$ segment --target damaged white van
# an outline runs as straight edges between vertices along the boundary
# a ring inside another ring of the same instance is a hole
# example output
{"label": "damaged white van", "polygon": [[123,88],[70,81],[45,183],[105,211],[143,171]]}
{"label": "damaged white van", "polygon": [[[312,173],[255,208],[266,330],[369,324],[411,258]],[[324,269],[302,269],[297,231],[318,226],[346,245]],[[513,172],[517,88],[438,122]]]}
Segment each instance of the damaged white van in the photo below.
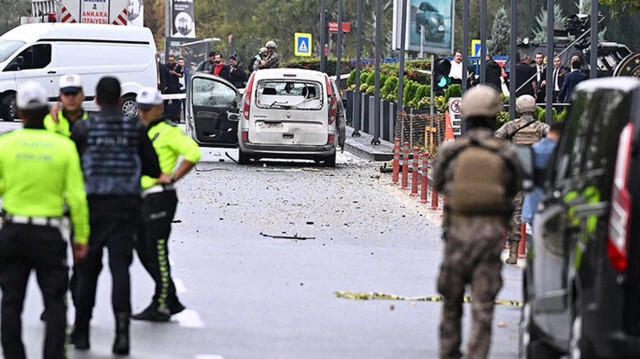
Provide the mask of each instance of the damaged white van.
{"label": "damaged white van", "polygon": [[239,161],[242,165],[261,158],[284,158],[309,159],[324,163],[327,166],[335,166],[336,158],[336,148],[339,142],[338,119],[338,99],[327,75],[317,71],[298,69],[265,69],[253,73],[248,82],[241,104],[241,111],[238,129]]}

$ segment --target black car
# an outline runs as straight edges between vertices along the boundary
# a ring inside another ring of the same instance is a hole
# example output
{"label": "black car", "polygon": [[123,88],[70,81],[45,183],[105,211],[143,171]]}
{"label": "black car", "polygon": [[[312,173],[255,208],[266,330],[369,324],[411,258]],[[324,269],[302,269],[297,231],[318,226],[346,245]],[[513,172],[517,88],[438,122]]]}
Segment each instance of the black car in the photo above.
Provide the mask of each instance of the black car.
{"label": "black car", "polygon": [[419,11],[416,16],[416,25],[415,29],[416,33],[421,34],[421,26],[424,26],[426,38],[424,40],[432,42],[441,42],[444,40],[445,32],[445,19],[442,14],[428,2],[422,2],[419,6]]}
{"label": "black car", "polygon": [[543,196],[534,221],[532,241],[528,242],[529,250],[524,281],[524,305],[520,330],[520,358],[556,358],[569,353],[571,358],[640,358],[640,106],[640,81],[632,78],[604,78],[582,82],[576,89],[563,133],[543,186]]}

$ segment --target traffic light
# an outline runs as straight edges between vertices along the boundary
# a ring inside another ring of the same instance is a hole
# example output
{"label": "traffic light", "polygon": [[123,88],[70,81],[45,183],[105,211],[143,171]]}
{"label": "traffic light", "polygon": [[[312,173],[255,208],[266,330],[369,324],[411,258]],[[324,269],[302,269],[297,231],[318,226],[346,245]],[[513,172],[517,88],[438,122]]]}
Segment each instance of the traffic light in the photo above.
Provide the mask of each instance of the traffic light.
{"label": "traffic light", "polygon": [[435,90],[443,90],[447,88],[451,82],[449,75],[451,68],[451,64],[449,60],[445,58],[440,58],[435,61],[434,66],[434,78]]}

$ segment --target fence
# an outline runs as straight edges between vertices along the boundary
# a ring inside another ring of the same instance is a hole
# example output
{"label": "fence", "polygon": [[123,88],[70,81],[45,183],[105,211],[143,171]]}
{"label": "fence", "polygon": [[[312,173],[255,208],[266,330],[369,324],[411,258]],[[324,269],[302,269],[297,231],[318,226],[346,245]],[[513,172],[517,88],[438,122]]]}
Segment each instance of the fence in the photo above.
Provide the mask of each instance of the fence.
{"label": "fence", "polygon": [[[415,146],[432,149],[439,146],[444,136],[446,123],[444,114],[436,113],[433,117],[434,123],[431,129],[431,117],[428,109],[416,109],[406,106],[398,119],[398,104],[380,99],[380,138],[387,141],[392,142],[394,138],[400,138],[402,142],[406,141],[410,143],[411,147]],[[356,96],[360,96],[360,111],[359,118],[360,130],[369,134],[373,134],[375,130],[375,97],[361,92],[345,91],[345,97],[348,101],[345,109],[347,122],[352,127],[354,123],[354,107]]]}

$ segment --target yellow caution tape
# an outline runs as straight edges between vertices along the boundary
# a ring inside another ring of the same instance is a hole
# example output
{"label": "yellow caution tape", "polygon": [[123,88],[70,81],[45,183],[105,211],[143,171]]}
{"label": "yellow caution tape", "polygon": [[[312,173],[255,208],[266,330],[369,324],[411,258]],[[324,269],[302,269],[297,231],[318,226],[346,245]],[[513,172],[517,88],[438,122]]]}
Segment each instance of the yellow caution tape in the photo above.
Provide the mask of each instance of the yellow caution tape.
{"label": "yellow caution tape", "polygon": [[[335,291],[334,295],[339,298],[354,300],[392,300],[418,302],[442,302],[445,298],[441,295],[420,297],[405,297],[398,295],[379,292],[359,292]],[[497,299],[494,301],[496,305],[523,307],[523,302],[521,301],[502,299]],[[472,298],[469,296],[463,296],[463,303],[468,303],[472,302]]]}

